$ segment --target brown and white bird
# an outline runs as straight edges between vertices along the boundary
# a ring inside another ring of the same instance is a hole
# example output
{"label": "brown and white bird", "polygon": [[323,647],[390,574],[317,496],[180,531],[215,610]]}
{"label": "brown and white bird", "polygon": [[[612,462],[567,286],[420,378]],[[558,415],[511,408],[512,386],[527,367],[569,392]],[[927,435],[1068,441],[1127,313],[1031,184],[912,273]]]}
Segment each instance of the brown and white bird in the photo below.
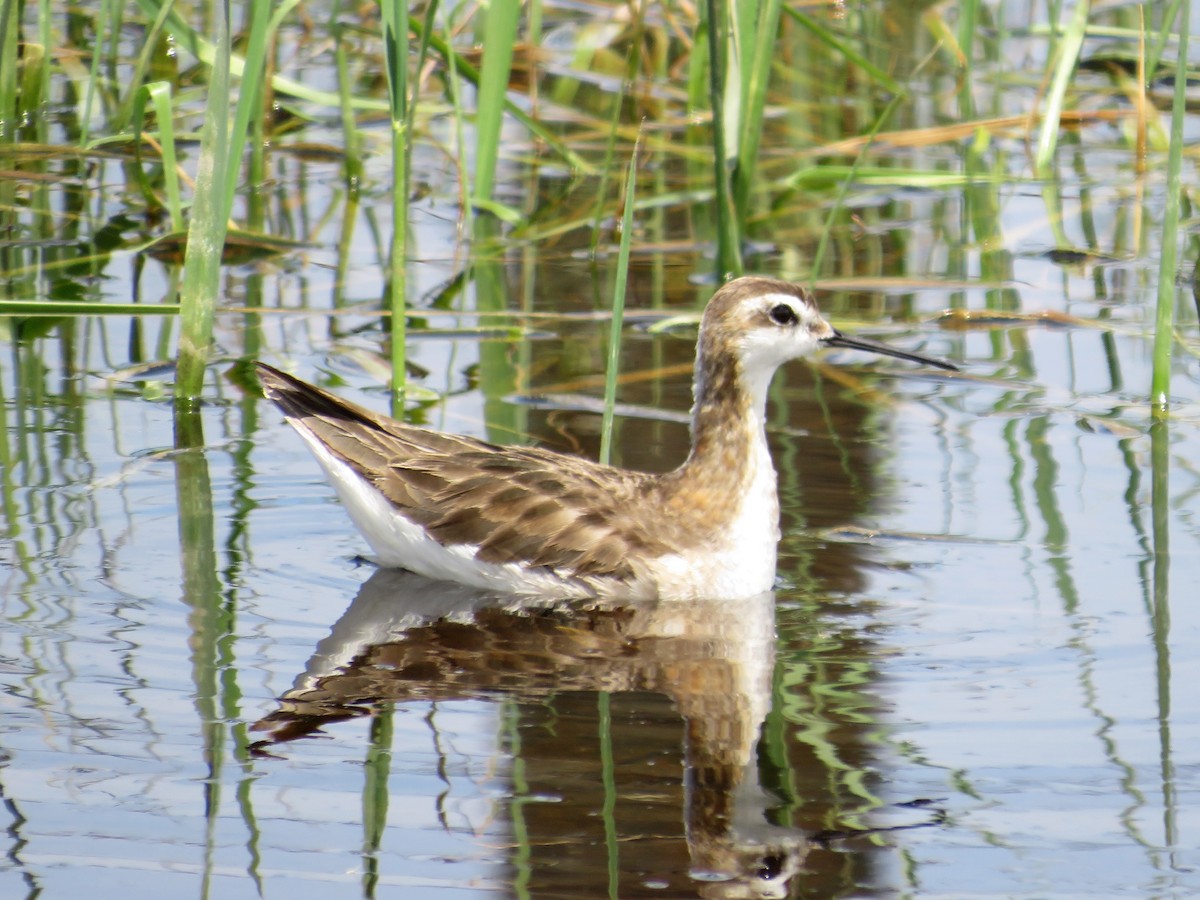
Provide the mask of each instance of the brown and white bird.
{"label": "brown and white bird", "polygon": [[780,364],[826,347],[858,348],[955,371],[953,364],[840,333],[821,317],[809,293],[799,285],[761,277],[743,277],[723,285],[708,302],[700,326],[695,367],[691,452],[678,468],[662,475],[636,472],[538,448],[500,446],[409,425],[348,402],[259,362],[258,369],[265,392],[309,446],[381,565],[489,590],[528,595],[595,598],[738,599],[769,590],[774,583],[779,526],[776,477],[765,434],[765,409],[769,383]]}

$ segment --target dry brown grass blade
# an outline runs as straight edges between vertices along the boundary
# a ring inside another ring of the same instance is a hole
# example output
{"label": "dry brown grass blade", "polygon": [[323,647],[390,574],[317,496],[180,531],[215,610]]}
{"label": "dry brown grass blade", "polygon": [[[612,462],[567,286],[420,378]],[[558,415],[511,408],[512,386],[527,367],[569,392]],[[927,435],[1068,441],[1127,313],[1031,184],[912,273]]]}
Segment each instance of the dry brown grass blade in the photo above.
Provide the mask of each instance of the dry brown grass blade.
{"label": "dry brown grass blade", "polygon": [[[1029,130],[1042,118],[1038,115],[1014,115],[934,127],[881,133],[873,136],[860,136],[824,145],[813,152],[821,154],[835,154],[856,153],[868,144],[898,147],[925,147],[970,138],[979,130],[998,132],[1024,129]],[[1076,110],[1064,112],[1060,117],[1061,124],[1068,126],[1094,122],[1112,122],[1134,117],[1137,113],[1133,110]]]}
{"label": "dry brown grass blade", "polygon": [[995,310],[982,310],[954,309],[943,312],[936,320],[940,327],[953,330],[966,330],[1008,326],[1014,324],[1035,324],[1062,327],[1095,327],[1096,323],[1074,316],[1054,311],[1026,312]]}

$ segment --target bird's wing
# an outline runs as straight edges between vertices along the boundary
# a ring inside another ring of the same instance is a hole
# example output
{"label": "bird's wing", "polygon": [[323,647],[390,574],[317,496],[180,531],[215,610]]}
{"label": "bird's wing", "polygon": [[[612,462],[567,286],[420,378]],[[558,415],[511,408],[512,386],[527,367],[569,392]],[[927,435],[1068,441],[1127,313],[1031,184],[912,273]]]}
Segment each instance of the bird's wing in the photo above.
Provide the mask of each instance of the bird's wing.
{"label": "bird's wing", "polygon": [[499,447],[476,439],[427,430],[390,419],[259,363],[260,376],[267,396],[281,408],[293,426],[309,432],[376,489],[402,514],[442,544],[474,547],[477,560],[547,568],[582,577],[635,578],[631,558],[664,555],[671,549],[648,523],[654,512],[652,477],[537,448]]}

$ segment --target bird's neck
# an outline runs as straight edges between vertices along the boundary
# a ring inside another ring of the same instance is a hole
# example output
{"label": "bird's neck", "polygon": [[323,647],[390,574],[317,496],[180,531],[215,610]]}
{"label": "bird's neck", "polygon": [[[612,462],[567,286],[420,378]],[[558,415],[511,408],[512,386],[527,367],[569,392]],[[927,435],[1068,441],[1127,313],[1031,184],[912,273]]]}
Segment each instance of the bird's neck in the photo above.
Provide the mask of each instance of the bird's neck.
{"label": "bird's neck", "polygon": [[690,455],[680,468],[655,482],[664,521],[687,522],[693,551],[701,553],[712,574],[727,580],[714,590],[731,590],[728,580],[733,572],[739,587],[752,592],[769,590],[775,578],[776,548],[780,535],[776,476],[765,435],[766,394],[772,370],[747,370],[736,353],[709,353],[702,339],[697,360]]}
{"label": "bird's neck", "polygon": [[702,341],[696,360],[691,451],[680,472],[688,479],[700,479],[711,486],[728,485],[729,489],[740,493],[747,490],[751,482],[769,475],[770,487],[774,489],[774,476],[765,435],[765,412],[767,391],[774,369],[762,371],[747,367],[736,354],[717,352]]}

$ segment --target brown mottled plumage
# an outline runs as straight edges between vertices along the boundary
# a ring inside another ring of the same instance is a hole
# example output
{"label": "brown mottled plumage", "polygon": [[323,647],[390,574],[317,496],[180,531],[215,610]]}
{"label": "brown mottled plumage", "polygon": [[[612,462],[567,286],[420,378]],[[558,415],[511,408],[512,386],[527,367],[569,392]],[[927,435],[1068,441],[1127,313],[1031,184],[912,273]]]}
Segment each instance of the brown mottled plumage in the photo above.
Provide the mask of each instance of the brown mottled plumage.
{"label": "brown mottled plumage", "polygon": [[469,437],[444,434],[400,422],[341,399],[260,363],[260,376],[267,394],[289,418],[300,422],[379,491],[395,507],[441,543],[476,545],[478,559],[493,563],[519,562],[537,567],[570,568],[581,574],[631,578],[630,553],[666,553],[670,545],[638,513],[645,509],[658,484],[653,477],[538,448],[501,447]]}
{"label": "brown mottled plumage", "polygon": [[697,349],[692,452],[679,468],[662,476],[635,472],[537,448],[506,447],[411,426],[350,403],[259,362],[263,389],[312,448],[383,563],[483,587],[568,596],[742,596],[768,588],[773,579],[778,517],[774,472],[766,446],[763,421],[767,385],[778,364],[824,345],[856,347],[953,369],[949,364],[841,335],[820,317],[809,295],[799,286],[766,278],[740,278],[719,289],[705,308]]}

